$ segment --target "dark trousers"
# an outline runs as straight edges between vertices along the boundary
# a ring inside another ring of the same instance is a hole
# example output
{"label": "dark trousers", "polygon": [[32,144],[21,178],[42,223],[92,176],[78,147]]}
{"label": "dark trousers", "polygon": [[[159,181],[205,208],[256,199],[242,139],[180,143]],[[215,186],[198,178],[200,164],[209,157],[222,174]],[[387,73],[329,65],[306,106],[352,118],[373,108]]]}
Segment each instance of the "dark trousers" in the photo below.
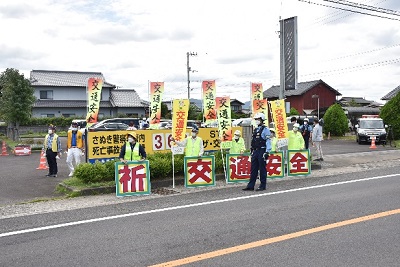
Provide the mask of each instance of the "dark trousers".
{"label": "dark trousers", "polygon": [[303,137],[305,144],[305,149],[308,149],[309,147],[309,143],[310,135],[304,135]]}
{"label": "dark trousers", "polygon": [[261,185],[260,183],[259,188],[266,189],[267,185],[267,181],[266,176],[267,178],[266,166],[266,162],[263,157],[264,152],[265,154],[265,149],[257,149],[259,150],[254,150],[251,157],[251,173],[250,180],[247,186],[247,188],[254,188],[258,176],[258,172],[259,172]]}
{"label": "dark trousers", "polygon": [[48,149],[47,148],[46,153],[47,162],[49,166],[49,173],[50,175],[54,175],[57,174],[58,170],[57,163],[56,155],[57,157],[57,152],[53,152],[52,150]]}

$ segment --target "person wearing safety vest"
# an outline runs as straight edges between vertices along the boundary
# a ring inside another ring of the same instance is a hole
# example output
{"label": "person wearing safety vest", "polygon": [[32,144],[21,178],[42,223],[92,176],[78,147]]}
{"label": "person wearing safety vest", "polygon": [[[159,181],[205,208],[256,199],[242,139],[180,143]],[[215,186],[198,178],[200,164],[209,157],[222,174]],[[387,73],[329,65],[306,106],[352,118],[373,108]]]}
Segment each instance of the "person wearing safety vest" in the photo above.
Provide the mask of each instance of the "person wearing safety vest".
{"label": "person wearing safety vest", "polygon": [[277,152],[277,140],[275,132],[275,129],[273,128],[270,129],[271,135],[270,134],[271,144],[271,152]]}
{"label": "person wearing safety vest", "polygon": [[192,157],[201,157],[204,153],[203,141],[202,138],[198,137],[197,135],[199,131],[198,127],[195,125],[193,125],[191,133],[191,137],[187,137],[182,141],[177,141],[173,138],[170,139],[177,144],[179,146],[185,147],[185,156]]}
{"label": "person wearing safety vest", "polygon": [[75,167],[74,169],[73,161],[75,161],[75,166],[79,165],[81,162],[81,156],[84,151],[84,136],[81,131],[78,130],[78,123],[74,121],[71,125],[71,129],[69,131],[68,129],[67,138],[67,157],[66,162],[68,167],[70,171],[69,177],[72,177],[74,172]]}
{"label": "person wearing safety vest", "polygon": [[244,140],[241,136],[241,132],[238,130],[237,129],[234,133],[234,137],[231,143],[232,144],[230,149],[229,152],[231,154],[242,154],[245,150],[245,145]]}
{"label": "person wearing safety vest", "polygon": [[124,163],[127,163],[127,161],[134,161],[145,160],[147,156],[144,147],[137,142],[137,134],[134,132],[129,132],[127,135],[127,142],[121,147],[121,151],[119,157],[120,161]]}
{"label": "person wearing safety vest", "polygon": [[56,126],[50,125],[48,129],[48,133],[45,137],[45,139],[43,145],[43,151],[45,151],[45,153],[47,161],[49,168],[49,173],[45,176],[48,177],[57,177],[58,170],[57,161],[57,155],[59,159],[60,158],[62,149],[61,148],[61,142],[59,136],[55,133],[56,131]]}
{"label": "person wearing safety vest", "polygon": [[289,131],[288,150],[302,150],[306,147],[305,146],[304,140],[302,134],[298,131],[300,125],[297,123],[296,122],[293,126],[293,130]]}

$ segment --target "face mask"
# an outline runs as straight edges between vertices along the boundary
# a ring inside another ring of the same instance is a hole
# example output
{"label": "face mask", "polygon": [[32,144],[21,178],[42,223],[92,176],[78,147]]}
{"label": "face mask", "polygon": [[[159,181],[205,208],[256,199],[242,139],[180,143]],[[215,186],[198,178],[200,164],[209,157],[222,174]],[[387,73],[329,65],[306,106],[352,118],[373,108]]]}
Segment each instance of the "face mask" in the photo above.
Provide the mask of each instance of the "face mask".
{"label": "face mask", "polygon": [[239,136],[235,135],[234,138],[236,140],[240,139],[239,138]]}
{"label": "face mask", "polygon": [[305,126],[307,123],[305,120],[304,122]]}
{"label": "face mask", "polygon": [[256,125],[260,125],[261,123],[261,121],[260,120],[256,120]]}
{"label": "face mask", "polygon": [[132,143],[134,140],[133,138],[129,137],[128,140],[128,142]]}
{"label": "face mask", "polygon": [[48,131],[48,134],[52,134],[53,132],[50,128]]}
{"label": "face mask", "polygon": [[77,131],[77,128],[73,128],[70,130],[74,131]]}
{"label": "face mask", "polygon": [[197,133],[193,132],[191,134],[192,137],[196,137]]}
{"label": "face mask", "polygon": [[296,131],[294,132],[298,131],[298,128],[297,127],[293,127],[293,131]]}

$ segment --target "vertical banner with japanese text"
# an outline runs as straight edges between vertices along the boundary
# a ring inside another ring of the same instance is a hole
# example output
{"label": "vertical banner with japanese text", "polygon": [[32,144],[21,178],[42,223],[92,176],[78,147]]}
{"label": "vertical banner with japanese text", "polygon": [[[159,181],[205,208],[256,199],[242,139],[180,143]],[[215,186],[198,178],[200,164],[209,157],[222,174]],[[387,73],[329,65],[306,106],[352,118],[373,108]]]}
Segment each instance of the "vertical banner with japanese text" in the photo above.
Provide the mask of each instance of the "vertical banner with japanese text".
{"label": "vertical banner with japanese text", "polygon": [[251,105],[252,103],[251,109],[253,117],[253,116],[258,112],[254,110],[254,104],[253,106],[254,100],[262,100],[263,98],[263,88],[262,83],[251,83]]}
{"label": "vertical banner with japanese text", "polygon": [[232,137],[232,128],[231,113],[230,98],[229,96],[226,96],[222,97],[216,97],[216,106],[218,122],[218,126],[219,136],[221,144],[220,145],[222,149],[227,149],[231,147]]}
{"label": "vertical banner with japanese text", "polygon": [[149,163],[148,159],[143,161],[129,161],[125,164],[121,162],[115,162],[115,171],[116,193],[117,196],[126,196],[139,195],[150,194],[151,190],[150,178]]}
{"label": "vertical banner with japanese text", "polygon": [[277,140],[277,147],[280,148],[288,145],[288,128],[286,118],[285,104],[284,99],[279,99],[281,100],[276,100],[269,102],[271,106],[272,111],[272,115],[275,127],[275,131]]}
{"label": "vertical banner with japanese text", "polygon": [[184,156],[184,173],[185,181],[184,183],[186,188],[205,186],[214,186],[216,178],[215,175],[215,161],[214,156],[190,157]]}
{"label": "vertical banner with japanese text", "polygon": [[261,99],[257,100],[253,100],[252,107],[253,105],[254,115],[258,113],[263,113],[265,117],[265,119],[264,124],[268,126],[269,125],[268,118],[268,104],[267,99]]}
{"label": "vertical banner with japanese text", "polygon": [[160,124],[161,114],[161,110],[162,98],[164,91],[164,82],[150,82],[150,98],[151,102],[150,113],[150,129],[158,129]]}
{"label": "vertical banner with japanese text", "polygon": [[226,165],[227,175],[226,179],[227,183],[240,183],[249,182],[250,178],[251,170],[251,158],[250,154],[246,153],[248,154],[227,154],[226,157]]}
{"label": "vertical banner with japanese text", "polygon": [[88,79],[87,92],[87,110],[88,110],[86,118],[87,123],[87,127],[88,127],[97,122],[98,118],[100,104],[102,87],[103,85],[103,80],[99,78],[90,78]]}
{"label": "vertical banner with japanese text", "polygon": [[210,124],[216,121],[217,118],[216,107],[215,99],[216,95],[216,89],[215,80],[211,81],[203,81],[202,84],[203,105],[203,106],[205,122],[206,125]]}
{"label": "vertical banner with japanese text", "polygon": [[172,128],[172,135],[174,139],[178,141],[182,141],[185,137],[187,122],[188,115],[189,105],[190,104],[188,99],[175,99],[174,101],[173,99]]}

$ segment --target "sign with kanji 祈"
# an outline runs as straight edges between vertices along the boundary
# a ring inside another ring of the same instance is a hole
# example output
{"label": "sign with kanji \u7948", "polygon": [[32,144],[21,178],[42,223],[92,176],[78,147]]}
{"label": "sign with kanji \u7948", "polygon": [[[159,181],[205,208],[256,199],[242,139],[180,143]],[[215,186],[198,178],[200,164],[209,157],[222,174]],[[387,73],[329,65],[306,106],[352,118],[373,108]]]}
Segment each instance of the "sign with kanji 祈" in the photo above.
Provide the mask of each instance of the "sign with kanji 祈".
{"label": "sign with kanji \u7948", "polygon": [[269,155],[268,161],[266,165],[267,175],[267,177],[272,179],[277,178],[283,178],[285,174],[285,165],[283,152],[274,152]]}
{"label": "sign with kanji \u7948", "polygon": [[203,156],[201,157],[184,157],[184,181],[185,187],[188,187],[213,186],[215,185],[215,161],[214,156]]}
{"label": "sign with kanji \u7948", "polygon": [[118,197],[138,195],[143,195],[150,194],[151,190],[150,181],[149,160],[145,160],[143,161],[129,161],[125,164],[121,162],[115,162],[115,174],[116,190],[116,194]]}
{"label": "sign with kanji \u7948", "polygon": [[311,171],[310,152],[307,148],[306,150],[289,150],[287,151],[288,159],[287,165],[288,169],[288,176],[306,175],[310,175]]}
{"label": "sign with kanji \u7948", "polygon": [[226,179],[227,183],[240,183],[249,182],[250,178],[251,164],[251,158],[250,154],[246,153],[247,154],[227,154],[226,157],[226,165],[227,175]]}

